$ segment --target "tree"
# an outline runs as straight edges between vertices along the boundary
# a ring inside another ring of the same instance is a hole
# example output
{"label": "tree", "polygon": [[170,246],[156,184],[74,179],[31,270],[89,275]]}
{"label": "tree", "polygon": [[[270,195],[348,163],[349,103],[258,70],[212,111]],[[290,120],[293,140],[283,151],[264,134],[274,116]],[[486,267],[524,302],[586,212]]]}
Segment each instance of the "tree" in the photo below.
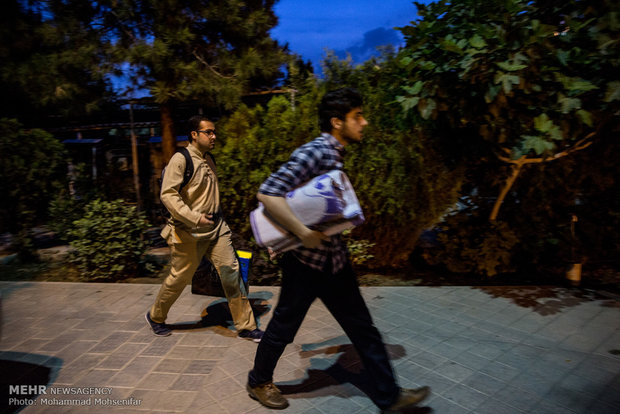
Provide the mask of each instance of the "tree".
{"label": "tree", "polygon": [[618,14],[620,7],[616,2],[606,0],[592,1],[573,0],[569,1],[541,0],[532,2],[517,0],[464,0],[449,2],[443,0],[427,6],[416,3],[423,20],[402,29],[408,44],[401,54],[401,64],[410,72],[399,99],[406,112],[417,111],[423,119],[446,125],[443,132],[453,136],[455,144],[466,146],[483,146],[499,160],[510,165],[510,170],[488,219],[495,222],[501,204],[524,165],[548,162],[588,147],[609,124],[617,125],[620,97],[620,83],[617,79],[620,53]]}
{"label": "tree", "polygon": [[111,87],[106,77],[103,34],[91,25],[97,18],[97,10],[90,1],[58,0],[23,2],[15,0],[5,0],[0,7],[0,85],[5,95],[0,107],[3,116],[18,118],[30,125],[40,125],[49,117],[77,117],[93,113],[113,100],[110,95]]}
{"label": "tree", "polygon": [[[402,29],[408,43],[400,54],[400,63],[407,75],[398,98],[404,112],[413,119],[421,119],[419,126],[439,142],[444,142],[451,155],[468,167],[463,193],[468,204],[460,213],[447,218],[442,233],[447,247],[444,259],[456,261],[456,251],[470,264],[461,268],[491,275],[526,263],[535,264],[546,254],[558,258],[570,211],[580,210],[586,214],[607,217],[610,222],[617,223],[617,203],[601,203],[610,197],[595,192],[618,187],[613,177],[618,168],[602,172],[601,165],[609,165],[609,154],[617,154],[616,139],[620,117],[620,85],[617,74],[620,66],[619,5],[614,1],[550,0],[527,1],[513,0],[459,0],[417,5],[422,19]],[[608,236],[609,226],[602,224],[593,240],[614,240],[617,249],[617,238]],[[591,223],[599,222],[591,215],[584,220]],[[592,186],[593,177],[603,181]],[[498,247],[511,254],[499,254]],[[595,213],[594,206],[603,207]]]}
{"label": "tree", "polygon": [[66,174],[65,153],[63,145],[48,133],[40,129],[24,130],[19,122],[3,118],[0,122],[0,151],[3,155],[0,159],[0,191],[3,195],[0,201],[0,231],[18,235],[18,244],[21,248],[20,254],[29,253],[31,227],[35,225],[44,223],[50,202],[65,183]]}
{"label": "tree", "polygon": [[176,144],[174,131],[173,112],[176,103],[195,99],[209,106],[221,106],[229,110],[239,103],[242,94],[254,89],[272,86],[280,74],[279,70],[286,57],[285,50],[269,37],[269,30],[276,25],[277,19],[273,11],[274,0],[227,1],[185,0],[160,1],[156,0],[112,0],[100,2],[107,8],[106,26],[114,28],[117,36],[116,62],[129,62],[132,70],[131,78],[134,86],[147,89],[161,106],[162,142],[166,161],[174,152]]}

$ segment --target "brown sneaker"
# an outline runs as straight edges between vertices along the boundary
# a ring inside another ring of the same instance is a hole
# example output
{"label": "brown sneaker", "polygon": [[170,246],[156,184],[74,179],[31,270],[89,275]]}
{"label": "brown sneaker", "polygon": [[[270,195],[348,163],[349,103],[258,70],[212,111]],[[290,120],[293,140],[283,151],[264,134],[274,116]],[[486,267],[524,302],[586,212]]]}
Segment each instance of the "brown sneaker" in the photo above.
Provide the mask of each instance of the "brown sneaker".
{"label": "brown sneaker", "polygon": [[251,398],[258,401],[263,405],[269,408],[276,409],[284,409],[288,407],[289,403],[282,395],[279,389],[271,382],[254,387],[251,387],[248,383],[246,387],[248,393]]}
{"label": "brown sneaker", "polygon": [[409,410],[422,401],[427,398],[430,393],[430,388],[427,386],[416,389],[402,389],[396,402],[390,406],[386,408],[381,410],[381,414],[387,414],[402,413]]}

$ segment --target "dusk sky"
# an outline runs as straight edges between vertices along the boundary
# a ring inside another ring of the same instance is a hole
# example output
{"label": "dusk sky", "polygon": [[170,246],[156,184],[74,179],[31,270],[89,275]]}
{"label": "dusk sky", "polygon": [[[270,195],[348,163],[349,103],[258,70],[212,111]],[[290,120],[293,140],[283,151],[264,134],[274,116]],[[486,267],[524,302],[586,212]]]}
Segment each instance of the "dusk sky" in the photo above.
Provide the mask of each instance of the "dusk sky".
{"label": "dusk sky", "polygon": [[[274,10],[279,19],[278,25],[271,31],[271,35],[283,45],[287,43],[291,52],[301,55],[304,61],[312,61],[316,75],[322,76],[321,63],[327,49],[334,51],[343,60],[349,52],[355,63],[362,63],[376,53],[376,47],[390,44],[397,47],[403,45],[403,36],[395,27],[405,26],[417,18],[417,9],[411,0],[404,0],[279,0],[276,4]],[[123,77],[110,77],[117,88],[123,88],[126,83]],[[132,93],[134,97],[148,96],[149,92],[142,90]],[[430,0],[419,0],[420,3],[430,3]]]}
{"label": "dusk sky", "polygon": [[[375,51],[377,46],[388,44],[399,46],[404,42],[401,33],[393,28],[407,25],[417,17],[416,8],[411,0],[312,0],[279,0],[275,7],[275,12],[279,19],[279,24],[271,32],[272,36],[283,44],[288,43],[291,51],[302,56],[305,61],[311,60],[318,75],[321,61],[325,55],[325,49],[333,50],[341,58],[345,58],[347,50],[356,63],[365,62]],[[423,0],[419,3],[428,3],[428,0]]]}

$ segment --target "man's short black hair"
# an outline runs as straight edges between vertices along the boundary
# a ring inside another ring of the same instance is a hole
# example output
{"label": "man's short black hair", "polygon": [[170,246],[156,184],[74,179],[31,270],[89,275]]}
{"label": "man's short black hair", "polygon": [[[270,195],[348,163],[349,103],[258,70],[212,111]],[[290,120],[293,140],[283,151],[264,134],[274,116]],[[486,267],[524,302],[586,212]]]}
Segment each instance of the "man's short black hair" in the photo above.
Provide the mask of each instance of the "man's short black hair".
{"label": "man's short black hair", "polygon": [[344,121],[347,113],[349,113],[353,108],[361,107],[363,103],[363,99],[360,93],[355,88],[342,88],[332,91],[331,91],[324,95],[319,106],[319,124],[321,131],[330,133],[332,129],[331,119],[334,117]]}
{"label": "man's short black hair", "polygon": [[210,119],[202,115],[196,115],[191,117],[188,121],[188,141],[192,143],[192,136],[191,132],[193,131],[197,131],[199,128],[201,122],[204,121],[208,122],[212,122]]}

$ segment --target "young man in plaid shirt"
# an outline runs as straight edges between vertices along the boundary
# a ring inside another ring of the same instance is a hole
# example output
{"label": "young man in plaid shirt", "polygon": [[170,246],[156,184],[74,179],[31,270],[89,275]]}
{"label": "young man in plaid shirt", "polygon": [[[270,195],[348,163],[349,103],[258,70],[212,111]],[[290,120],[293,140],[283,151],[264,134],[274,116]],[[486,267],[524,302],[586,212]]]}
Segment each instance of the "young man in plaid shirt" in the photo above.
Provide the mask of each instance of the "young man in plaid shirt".
{"label": "young man in plaid shirt", "polygon": [[249,373],[247,389],[250,396],[268,408],[281,409],[288,407],[288,402],[273,383],[273,375],[276,365],[286,346],[292,342],[311,304],[316,298],[320,298],[351,340],[362,360],[376,391],[371,397],[376,405],[384,412],[401,412],[414,406],[426,398],[430,391],[428,387],[412,390],[399,388],[380,334],[374,325],[366,305],[360,293],[356,278],[349,261],[346,246],[339,235],[330,237],[306,227],[292,212],[285,198],[287,193],[314,177],[332,170],[342,170],[344,148],[349,144],[361,141],[364,129],[368,124],[362,113],[362,97],[355,89],[344,88],[326,94],[322,100],[319,109],[321,135],[293,152],[288,162],[283,165],[264,182],[259,189],[258,200],[264,204],[264,208],[282,225],[301,240],[303,247],[285,253],[280,259],[283,275],[280,296],[272,318],[258,347],[253,369]]}

